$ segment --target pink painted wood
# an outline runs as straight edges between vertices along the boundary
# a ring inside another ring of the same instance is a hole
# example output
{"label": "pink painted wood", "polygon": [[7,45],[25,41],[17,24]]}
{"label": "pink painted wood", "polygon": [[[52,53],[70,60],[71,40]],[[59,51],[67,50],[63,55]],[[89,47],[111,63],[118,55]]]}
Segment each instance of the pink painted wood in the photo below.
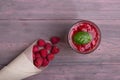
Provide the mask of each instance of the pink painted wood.
{"label": "pink painted wood", "polygon": [[[120,0],[60,0],[8,0],[2,0],[4,1],[0,1],[0,66],[1,64],[0,69],[1,68],[6,65],[12,60],[26,48],[35,40],[39,38],[48,39],[52,36],[58,36],[62,38],[62,40],[59,46],[61,48],[61,52],[57,56],[54,61],[50,64],[48,68],[41,73],[37,75],[24,79],[25,80],[120,80],[120,57],[119,59],[120,53],[120,47],[119,43],[120,39]],[[87,55],[77,54],[76,52],[72,51],[70,47],[66,45],[65,40],[65,36],[72,24],[80,20],[81,19],[85,19],[90,20],[96,23],[99,27],[101,29],[102,37],[101,43],[97,50],[96,50],[92,53]]]}

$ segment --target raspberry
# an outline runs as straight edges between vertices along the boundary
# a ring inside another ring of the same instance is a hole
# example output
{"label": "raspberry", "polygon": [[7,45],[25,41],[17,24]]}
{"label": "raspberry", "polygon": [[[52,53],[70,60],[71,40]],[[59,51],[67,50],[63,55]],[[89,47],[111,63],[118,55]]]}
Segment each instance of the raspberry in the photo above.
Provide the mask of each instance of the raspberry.
{"label": "raspberry", "polygon": [[50,50],[52,46],[51,45],[50,43],[46,43],[44,48],[48,50]]}
{"label": "raspberry", "polygon": [[37,44],[41,47],[43,47],[45,45],[45,41],[43,39],[39,39],[37,42]]}
{"label": "raspberry", "polygon": [[52,54],[48,54],[47,58],[49,62],[50,61],[54,59],[54,54],[50,53]]}
{"label": "raspberry", "polygon": [[35,60],[35,54],[33,52],[33,60]]}
{"label": "raspberry", "polygon": [[36,53],[35,56],[35,58],[38,58],[42,56],[38,53]]}
{"label": "raspberry", "polygon": [[55,46],[54,45],[51,51],[51,53],[56,54],[59,52],[59,48]]}
{"label": "raspberry", "polygon": [[40,56],[40,58],[36,58],[34,62],[34,65],[39,68],[40,68],[41,64],[42,65],[43,60]]}
{"label": "raspberry", "polygon": [[57,44],[60,40],[60,38],[55,36],[50,39],[50,40],[53,44]]}
{"label": "raspberry", "polygon": [[42,65],[40,66],[44,67],[48,65],[49,63],[49,61],[45,58],[44,57]]}
{"label": "raspberry", "polygon": [[46,57],[48,53],[46,49],[42,49],[40,50],[40,54],[44,59]]}
{"label": "raspberry", "polygon": [[35,53],[39,51],[39,47],[36,45],[34,45],[33,48],[33,53]]}

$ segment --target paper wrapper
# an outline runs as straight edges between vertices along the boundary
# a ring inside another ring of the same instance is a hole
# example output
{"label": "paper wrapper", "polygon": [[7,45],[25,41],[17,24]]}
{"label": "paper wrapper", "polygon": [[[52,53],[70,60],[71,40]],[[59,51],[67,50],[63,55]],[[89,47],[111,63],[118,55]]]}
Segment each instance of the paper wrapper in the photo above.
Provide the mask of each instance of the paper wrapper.
{"label": "paper wrapper", "polygon": [[10,63],[6,66],[0,71],[0,80],[21,80],[25,78],[36,74],[42,71],[44,69],[42,66],[39,70],[35,65],[34,67],[33,60],[32,53],[33,55],[32,50],[33,46],[36,42],[36,41],[22,53],[17,57]]}

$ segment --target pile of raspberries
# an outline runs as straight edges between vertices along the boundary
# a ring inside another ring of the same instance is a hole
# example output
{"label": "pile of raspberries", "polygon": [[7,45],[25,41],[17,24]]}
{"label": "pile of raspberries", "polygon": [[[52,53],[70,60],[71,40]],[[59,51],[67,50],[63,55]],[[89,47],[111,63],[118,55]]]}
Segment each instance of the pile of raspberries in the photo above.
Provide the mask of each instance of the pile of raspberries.
{"label": "pile of raspberries", "polygon": [[49,39],[51,40],[48,41],[42,40],[44,39],[39,39],[33,47],[33,51],[32,49],[33,55],[33,64],[38,68],[42,67],[46,67],[49,63],[49,62],[53,60],[56,54],[59,53],[60,50],[59,49],[56,45],[60,40],[60,38],[55,36]]}

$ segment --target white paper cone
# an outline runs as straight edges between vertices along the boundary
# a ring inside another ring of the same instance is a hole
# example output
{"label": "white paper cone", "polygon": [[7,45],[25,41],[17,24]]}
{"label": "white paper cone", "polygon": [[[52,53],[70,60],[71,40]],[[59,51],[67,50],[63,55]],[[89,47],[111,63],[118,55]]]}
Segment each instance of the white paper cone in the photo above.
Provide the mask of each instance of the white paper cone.
{"label": "white paper cone", "polygon": [[36,42],[36,40],[33,44],[22,53],[9,64],[0,71],[0,80],[21,80],[32,75],[34,75],[42,71],[44,69],[42,68],[38,69],[38,68],[34,66],[32,58],[32,50],[33,46]]}

